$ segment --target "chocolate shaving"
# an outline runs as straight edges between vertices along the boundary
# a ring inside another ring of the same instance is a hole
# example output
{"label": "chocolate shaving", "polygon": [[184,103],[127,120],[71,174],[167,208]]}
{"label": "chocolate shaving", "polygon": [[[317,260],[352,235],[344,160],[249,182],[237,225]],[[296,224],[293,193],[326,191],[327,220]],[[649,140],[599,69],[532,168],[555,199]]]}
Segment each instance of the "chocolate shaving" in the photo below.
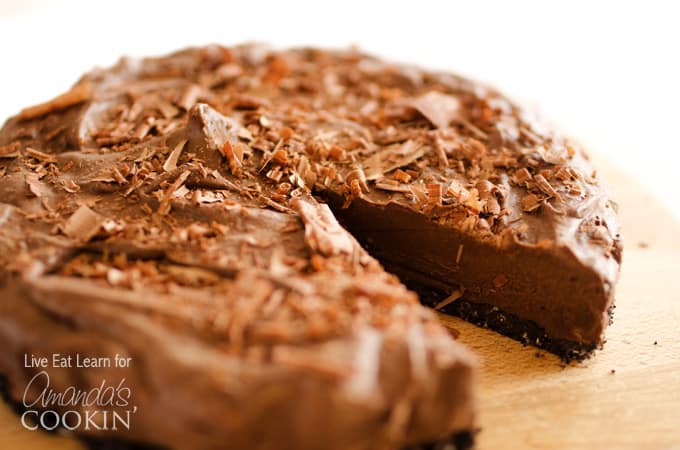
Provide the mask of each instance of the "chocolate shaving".
{"label": "chocolate shaving", "polygon": [[119,168],[115,166],[111,168],[111,172],[115,181],[119,184],[127,184],[128,180],[126,178],[121,172]]}
{"label": "chocolate shaving", "polygon": [[16,117],[20,121],[32,119],[54,112],[59,111],[86,101],[90,99],[91,95],[90,85],[86,83],[82,83],[75,86],[67,92],[58,96],[47,102],[23,109]]}
{"label": "chocolate shaving", "polygon": [[459,244],[456,255],[456,261],[455,259],[456,265],[460,265],[460,262],[462,258],[464,247],[464,245],[463,244]]}
{"label": "chocolate shaving", "polygon": [[402,183],[407,183],[411,181],[412,177],[406,172],[400,169],[398,169],[393,173],[392,177],[396,180]]}
{"label": "chocolate shaving", "polygon": [[461,182],[457,180],[451,180],[448,187],[446,192],[450,195],[456,198],[459,202],[463,203],[469,199],[471,194],[469,190],[465,188]]}
{"label": "chocolate shaving", "polygon": [[435,152],[438,158],[439,166],[445,168],[449,166],[448,160],[444,146],[440,138],[436,138],[434,141],[434,146]]}
{"label": "chocolate shaving", "polygon": [[399,192],[406,193],[411,191],[410,186],[398,183],[396,180],[387,179],[383,179],[375,182],[375,187],[378,189],[395,192]]}
{"label": "chocolate shaving", "polygon": [[345,181],[350,188],[354,190],[358,190],[358,192],[352,192],[357,196],[364,192],[368,192],[367,178],[364,172],[361,168],[356,168],[347,174]]}
{"label": "chocolate shaving", "polygon": [[428,198],[428,202],[433,205],[442,205],[442,196],[443,188],[442,184],[438,183],[432,183],[427,185]]}
{"label": "chocolate shaving", "polygon": [[447,128],[453,120],[458,120],[462,118],[461,106],[460,102],[456,97],[435,91],[431,91],[421,96],[407,102],[407,105],[417,110],[437,128]]}
{"label": "chocolate shaving", "polygon": [[545,178],[543,175],[539,174],[534,176],[534,180],[538,188],[543,192],[548,195],[559,199],[559,195]]}
{"label": "chocolate shaving", "polygon": [[501,207],[495,194],[500,191],[497,187],[487,180],[483,180],[478,182],[475,186],[478,190],[480,199],[484,202],[484,211],[493,215],[497,215],[501,212]]}
{"label": "chocolate shaving", "polygon": [[299,187],[303,187],[307,186],[310,190],[314,185],[316,180],[316,172],[312,169],[312,165],[309,160],[305,155],[301,155],[299,159],[298,164],[296,169],[299,174],[304,181],[305,185]]}
{"label": "chocolate shaving", "polygon": [[[473,211],[474,214],[478,214],[483,211],[484,207],[483,201],[481,199],[477,188],[473,188],[469,190],[469,197],[462,201],[462,204],[468,208]],[[472,216],[471,219],[477,219],[476,217]]]}
{"label": "chocolate shaving", "polygon": [[19,141],[15,141],[8,144],[0,146],[0,158],[14,158],[20,154],[21,145]]}
{"label": "chocolate shaving", "polygon": [[54,162],[56,158],[52,155],[35,149],[30,147],[27,147],[25,151],[28,156],[32,157],[44,162]]}
{"label": "chocolate shaving", "polygon": [[343,254],[352,255],[354,248],[354,244],[352,240],[337,221],[327,205],[319,204],[314,205],[302,199],[296,198],[291,201],[292,208],[299,213],[302,220],[305,225],[305,242],[312,251],[328,257]]}
{"label": "chocolate shaving", "polygon": [[236,175],[240,174],[243,162],[243,144],[238,142],[233,144],[227,140],[224,144],[221,149],[222,154],[224,155],[228,162],[231,173]]}
{"label": "chocolate shaving", "polygon": [[202,91],[200,86],[194,84],[190,84],[184,91],[179,99],[176,103],[177,105],[187,111],[191,109],[196,103],[200,96]]}
{"label": "chocolate shaving", "polygon": [[540,208],[541,204],[541,199],[537,195],[533,194],[528,194],[521,199],[521,206],[523,210],[527,212],[531,212]]}
{"label": "chocolate shaving", "polygon": [[180,188],[187,179],[191,173],[191,172],[187,170],[182,173],[166,190],[164,193],[157,212],[161,215],[166,215],[170,212],[171,206],[171,201],[174,196],[176,191]]}
{"label": "chocolate shaving", "polygon": [[24,178],[28,189],[29,193],[36,197],[42,197],[41,188],[41,184],[39,180],[39,175],[34,173],[27,173]]}
{"label": "chocolate shaving", "polygon": [[371,181],[379,179],[391,171],[405,166],[421,158],[426,152],[426,148],[420,144],[412,140],[408,140],[402,144],[396,144],[379,151],[364,161],[363,167],[365,174],[367,180]]}
{"label": "chocolate shaving", "polygon": [[156,107],[166,119],[171,119],[179,114],[179,110],[173,105],[169,102],[161,98],[157,100]]}
{"label": "chocolate shaving", "polygon": [[461,290],[455,290],[447,297],[443,300],[436,304],[434,307],[435,310],[440,310],[454,302],[462,297],[463,294]]}
{"label": "chocolate shaving", "polygon": [[192,196],[192,202],[196,204],[203,204],[218,203],[223,201],[224,197],[222,193],[212,191],[194,190]]}
{"label": "chocolate shaving", "polygon": [[70,193],[75,193],[79,191],[80,190],[80,186],[75,182],[71,179],[62,182],[64,189],[65,190]]}
{"label": "chocolate shaving", "polygon": [[197,154],[205,161],[209,167],[214,168],[221,163],[219,154],[227,158],[232,173],[238,172],[241,166],[244,144],[239,142],[239,132],[243,127],[236,121],[221,114],[206,104],[199,104],[190,109],[187,136],[190,146],[196,149]]}
{"label": "chocolate shaving", "polygon": [[106,219],[105,217],[95,212],[85,205],[82,205],[73,213],[65,223],[62,229],[64,234],[69,237],[84,242],[91,240],[99,231]]}
{"label": "chocolate shaving", "polygon": [[569,156],[567,149],[563,146],[558,144],[554,144],[547,149],[543,149],[541,154],[544,161],[550,164],[558,164],[566,162]]}
{"label": "chocolate shaving", "polygon": [[331,159],[338,161],[342,161],[346,159],[347,155],[346,151],[341,147],[337,145],[332,145],[328,152],[328,157]]}
{"label": "chocolate shaving", "polygon": [[518,185],[522,185],[526,183],[527,181],[531,181],[532,180],[532,176],[530,172],[525,168],[522,168],[515,172],[514,176],[514,180]]}
{"label": "chocolate shaving", "polygon": [[478,138],[480,139],[484,139],[484,140],[488,139],[488,134],[483,131],[468,120],[463,118],[459,118],[460,122],[471,132]]}
{"label": "chocolate shaving", "polygon": [[260,199],[268,206],[279,212],[289,212],[292,210],[290,209],[285,206],[266,196],[261,196]]}
{"label": "chocolate shaving", "polygon": [[163,170],[167,172],[174,170],[177,166],[178,161],[182,151],[187,141],[186,139],[178,143],[168,157],[163,165]]}
{"label": "chocolate shaving", "polygon": [[106,279],[108,283],[112,286],[118,286],[127,287],[131,286],[129,274],[121,270],[114,268],[109,268],[106,273]]}

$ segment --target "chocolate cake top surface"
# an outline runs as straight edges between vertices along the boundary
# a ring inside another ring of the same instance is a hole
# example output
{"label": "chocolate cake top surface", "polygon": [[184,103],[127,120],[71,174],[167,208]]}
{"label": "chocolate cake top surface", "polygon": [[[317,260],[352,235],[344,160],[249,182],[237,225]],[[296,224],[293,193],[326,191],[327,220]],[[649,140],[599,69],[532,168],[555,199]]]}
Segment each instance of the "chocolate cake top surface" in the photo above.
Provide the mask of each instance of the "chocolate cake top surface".
{"label": "chocolate cake top surface", "polygon": [[[194,155],[208,169],[222,167],[245,183],[255,181],[279,189],[268,197],[273,201],[288,199],[299,189],[340,192],[349,200],[359,197],[375,203],[398,203],[427,215],[434,221],[474,233],[499,245],[509,238],[532,246],[551,241],[568,248],[582,261],[614,280],[620,252],[614,206],[605,194],[579,146],[555,132],[493,90],[449,74],[432,73],[416,68],[387,63],[354,51],[329,52],[310,49],[271,51],[262,46],[249,45],[227,49],[218,46],[182,51],[170,56],[139,61],[123,60],[112,69],[95,71],[85,76],[70,92],[48,103],[25,109],[4,128],[3,142],[10,145],[16,138],[47,151],[78,149],[114,153],[157,136],[171,137],[195,103],[206,103],[226,117],[214,119],[234,128],[216,139],[230,145],[207,155]],[[2,152],[12,153],[11,145]],[[62,109],[62,114],[47,114]]]}
{"label": "chocolate cake top surface", "polygon": [[[118,189],[128,194],[142,189],[163,199],[161,186],[187,163],[220,186],[226,178],[235,196],[249,195],[271,210],[286,210],[288,201],[303,192],[341,197],[343,206],[355,204],[409,211],[426,219],[427,224],[409,224],[393,240],[396,247],[433,224],[459,232],[498,251],[540,253],[558,262],[542,275],[542,264],[525,258],[527,272],[536,272],[535,280],[555,278],[554,286],[531,288],[531,282],[506,269],[517,264],[498,259],[492,278],[461,287],[485,293],[513,277],[504,288],[510,306],[527,305],[512,312],[539,322],[546,292],[557,312],[550,323],[539,323],[550,333],[570,341],[601,341],[620,266],[621,243],[615,209],[580,147],[554,131],[492,89],[449,74],[384,62],[353,50],[332,52],[310,49],[274,51],[258,44],[229,48],[217,46],[186,50],[166,57],[122,61],[115,67],[86,74],[71,91],[45,104],[27,108],[5,125],[0,140],[6,158],[27,147],[52,154],[76,150],[82,158],[115,160],[135,146],[148,147],[140,157],[147,162],[129,161],[103,171],[90,162],[88,184]],[[456,274],[459,257],[452,263],[447,257],[464,249],[440,246],[410,265],[424,275],[441,272],[439,279],[454,285],[466,284]],[[572,270],[585,307],[576,307],[569,277],[557,280],[554,274]],[[62,170],[58,176],[74,190],[73,174]],[[210,146],[199,145],[202,125],[213,142]],[[160,211],[165,213],[171,202],[168,194]],[[191,116],[188,134],[180,130]],[[200,192],[180,192],[200,199]],[[377,219],[391,221],[387,212]],[[525,292],[542,291],[535,298]],[[572,323],[564,317],[580,316]],[[474,273],[483,272],[480,261]],[[188,138],[188,147],[178,146]],[[602,291],[590,298],[595,289]]]}

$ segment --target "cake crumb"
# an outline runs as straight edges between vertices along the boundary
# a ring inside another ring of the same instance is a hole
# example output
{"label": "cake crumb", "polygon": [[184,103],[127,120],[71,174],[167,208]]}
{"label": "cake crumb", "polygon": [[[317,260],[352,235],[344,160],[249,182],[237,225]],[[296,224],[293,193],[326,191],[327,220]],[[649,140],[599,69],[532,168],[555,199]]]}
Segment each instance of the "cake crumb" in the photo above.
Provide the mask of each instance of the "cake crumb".
{"label": "cake crumb", "polygon": [[458,339],[461,333],[460,332],[458,329],[448,326],[445,326],[445,328],[453,339]]}
{"label": "cake crumb", "polygon": [[499,289],[506,285],[509,280],[507,276],[503,274],[498,274],[493,280],[494,288]]}

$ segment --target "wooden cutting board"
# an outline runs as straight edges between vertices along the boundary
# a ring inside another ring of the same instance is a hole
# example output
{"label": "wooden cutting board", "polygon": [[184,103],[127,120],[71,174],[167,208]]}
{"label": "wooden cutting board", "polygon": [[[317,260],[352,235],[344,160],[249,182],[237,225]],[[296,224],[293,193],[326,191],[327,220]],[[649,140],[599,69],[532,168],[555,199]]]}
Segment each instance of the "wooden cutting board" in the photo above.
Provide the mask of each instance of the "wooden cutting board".
{"label": "wooden cutting board", "polygon": [[[680,289],[674,282],[680,282],[680,226],[647,194],[628,178],[602,161],[595,161],[608,182],[619,202],[625,245],[621,280],[618,286],[614,323],[608,330],[606,348],[587,361],[564,366],[555,356],[453,318],[442,316],[442,321],[460,331],[460,339],[479,355],[483,364],[480,386],[482,430],[477,437],[477,449],[592,449],[597,448],[636,449],[680,449]],[[24,430],[10,407],[0,402],[0,449],[27,450],[55,449],[62,450],[83,449],[82,445],[72,438]]]}

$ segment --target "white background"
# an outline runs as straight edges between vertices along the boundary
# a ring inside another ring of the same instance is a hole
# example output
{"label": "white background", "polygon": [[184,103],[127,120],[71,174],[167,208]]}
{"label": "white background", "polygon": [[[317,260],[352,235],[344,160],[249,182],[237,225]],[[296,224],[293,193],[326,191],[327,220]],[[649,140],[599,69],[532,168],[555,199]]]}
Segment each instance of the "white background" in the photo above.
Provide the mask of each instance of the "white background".
{"label": "white background", "polygon": [[227,44],[256,40],[279,46],[308,45],[343,47],[355,43],[365,50],[392,59],[440,69],[449,69],[494,85],[512,97],[541,110],[552,122],[627,172],[670,207],[677,204],[680,187],[680,10],[672,0],[635,2],[596,1],[532,2],[489,1],[441,2],[418,1],[402,2],[359,1],[309,2],[286,0],[268,2],[247,0],[211,2],[196,0],[176,2],[49,0],[0,1],[0,122],[22,107],[45,100],[67,89],[82,73],[95,65],[110,65],[122,54],[137,56],[164,53],[185,46],[216,42]]}

